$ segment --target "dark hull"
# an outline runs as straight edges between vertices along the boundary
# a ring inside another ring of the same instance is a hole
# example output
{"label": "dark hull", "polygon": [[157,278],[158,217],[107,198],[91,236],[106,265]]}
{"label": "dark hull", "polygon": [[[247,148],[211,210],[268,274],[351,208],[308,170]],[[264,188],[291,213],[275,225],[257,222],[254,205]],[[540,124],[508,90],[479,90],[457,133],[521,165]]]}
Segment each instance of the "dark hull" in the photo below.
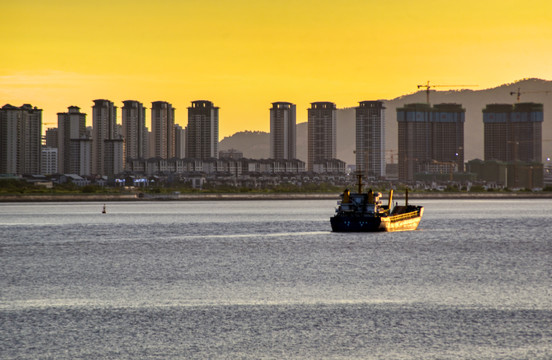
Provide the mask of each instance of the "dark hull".
{"label": "dark hull", "polygon": [[337,232],[368,232],[385,231],[381,226],[381,217],[365,217],[343,216],[335,216],[330,218],[331,225],[332,231]]}
{"label": "dark hull", "polygon": [[365,216],[357,216],[337,215],[330,218],[332,231],[337,232],[372,232],[385,231],[389,232],[396,231],[407,231],[416,230],[423,214],[423,207],[420,206],[416,216],[407,216],[403,215],[389,216],[375,216],[371,217]]}

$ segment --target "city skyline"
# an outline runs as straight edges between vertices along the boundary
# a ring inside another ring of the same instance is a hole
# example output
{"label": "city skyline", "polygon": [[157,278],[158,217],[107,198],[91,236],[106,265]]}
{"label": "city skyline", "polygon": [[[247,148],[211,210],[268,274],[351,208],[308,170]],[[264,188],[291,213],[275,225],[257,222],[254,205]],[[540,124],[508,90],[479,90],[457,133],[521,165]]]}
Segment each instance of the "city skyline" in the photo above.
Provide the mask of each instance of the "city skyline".
{"label": "city skyline", "polygon": [[[164,138],[152,141],[151,158],[132,158],[123,154],[133,142],[129,124],[115,125],[117,108],[110,100],[96,99],[92,108],[93,124],[91,131],[84,128],[85,116],[78,107],[68,106],[68,113],[58,113],[57,142],[50,133],[46,138],[49,147],[40,152],[40,147],[33,149],[32,143],[40,143],[40,131],[43,111],[27,103],[19,108],[6,104],[0,111],[0,143],[3,155],[14,154],[8,159],[2,159],[0,167],[16,174],[34,174],[32,168],[40,168],[43,175],[48,171],[76,174],[83,176],[94,175],[121,176],[123,168],[141,174],[200,172],[234,173],[239,176],[245,166],[250,171],[296,172],[305,170],[305,162],[295,158],[279,161],[273,148],[269,160],[246,159],[249,163],[226,161],[218,163],[218,107],[208,100],[194,101],[188,109],[189,128],[185,129],[174,123],[174,111],[170,103],[162,102],[152,103],[152,119],[161,125],[157,132]],[[451,182],[456,174],[464,173],[464,126],[466,109],[459,104],[445,103],[432,105],[427,103],[411,103],[397,109],[399,148],[398,181],[412,181],[446,174]],[[529,102],[514,104],[488,104],[482,112],[482,119],[485,126],[485,162],[469,161],[467,166],[479,176],[487,177],[487,181],[526,187],[543,186],[537,170],[541,168],[543,105]],[[337,106],[330,102],[313,102],[308,110],[308,155],[306,171],[316,173],[345,174],[347,163],[337,157]],[[387,178],[384,155],[385,116],[383,103],[378,101],[362,101],[355,110],[356,126],[355,134],[348,139],[356,139],[356,170],[362,170],[368,178]],[[295,108],[293,104],[278,102],[269,110],[271,126],[270,147],[274,147],[273,138],[281,129],[273,124],[277,117],[294,119]],[[137,105],[142,119],[127,119],[143,123],[145,111],[137,101],[125,101],[123,118],[132,117],[129,113],[130,105]],[[186,145],[186,152],[178,157],[167,152],[175,147],[175,132],[179,132],[179,149]],[[292,110],[288,116],[276,115],[274,110]],[[489,178],[489,168],[501,168]],[[518,160],[526,163],[508,170]],[[512,176],[497,179],[495,175],[508,174]],[[158,148],[167,150],[166,155],[158,154]],[[296,142],[294,130],[292,137],[291,144]],[[59,167],[54,164],[59,153]],[[160,137],[152,131],[150,138]],[[130,142],[125,142],[126,132]],[[496,160],[505,162],[497,165]],[[205,160],[207,169],[202,168]]]}
{"label": "city skyline", "polygon": [[375,3],[363,1],[300,3],[285,1],[238,1],[168,2],[119,1],[73,2],[61,0],[54,3],[30,0],[2,4],[3,14],[25,14],[25,23],[7,15],[0,24],[0,31],[6,49],[18,49],[5,52],[0,70],[0,96],[6,104],[31,103],[43,110],[44,124],[55,123],[57,113],[71,104],[87,110],[91,99],[136,99],[146,104],[163,99],[184,112],[175,119],[177,124],[185,125],[187,104],[197,99],[209,99],[222,109],[220,135],[225,137],[242,130],[269,131],[264,112],[266,104],[284,99],[297,104],[297,123],[306,122],[309,103],[318,99],[334,102],[340,108],[356,106],[357,101],[365,99],[390,99],[417,91],[416,86],[430,80],[435,84],[476,84],[482,89],[528,77],[552,79],[552,70],[548,61],[552,56],[551,4],[544,1],[529,1],[522,6],[514,2],[494,1],[480,2],[469,0],[436,6],[433,1]]}

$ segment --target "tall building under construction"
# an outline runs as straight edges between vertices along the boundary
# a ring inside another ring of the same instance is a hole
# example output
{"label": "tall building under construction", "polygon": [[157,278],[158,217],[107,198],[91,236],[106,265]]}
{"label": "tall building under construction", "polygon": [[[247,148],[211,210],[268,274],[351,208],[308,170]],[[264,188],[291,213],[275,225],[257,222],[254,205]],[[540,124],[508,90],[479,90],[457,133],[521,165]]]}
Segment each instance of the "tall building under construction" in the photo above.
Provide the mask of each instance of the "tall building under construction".
{"label": "tall building under construction", "polygon": [[382,178],[385,174],[385,122],[383,101],[363,101],[355,108],[356,126],[356,145],[355,149],[356,159],[356,169],[361,172],[367,178]]}
{"label": "tall building under construction", "polygon": [[296,158],[296,105],[288,102],[273,102],[270,111],[270,158],[282,160],[283,159],[292,160]]}
{"label": "tall building under construction", "polygon": [[432,148],[432,159],[439,162],[450,163],[455,167],[457,172],[464,172],[464,134],[465,110],[460,104],[436,104],[433,108],[432,132],[431,136]]}
{"label": "tall building under construction", "polygon": [[428,104],[409,104],[397,109],[399,156],[399,181],[414,181],[416,173],[445,174],[451,174],[455,172],[463,172],[464,154],[464,133],[465,111],[460,104],[438,104],[432,107]]}
{"label": "tall building under construction", "polygon": [[495,160],[509,162],[515,161],[530,162],[542,162],[542,139],[543,105],[535,103],[518,103],[514,105],[508,104],[489,104],[483,111],[484,135],[484,156],[485,160]]}

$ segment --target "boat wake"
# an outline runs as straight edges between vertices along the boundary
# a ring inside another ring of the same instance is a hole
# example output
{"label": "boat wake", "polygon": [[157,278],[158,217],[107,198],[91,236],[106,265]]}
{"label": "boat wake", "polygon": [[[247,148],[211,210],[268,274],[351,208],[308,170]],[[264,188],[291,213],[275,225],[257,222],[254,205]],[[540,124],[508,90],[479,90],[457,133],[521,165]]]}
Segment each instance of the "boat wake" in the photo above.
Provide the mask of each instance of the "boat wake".
{"label": "boat wake", "polygon": [[262,233],[240,234],[223,234],[201,235],[194,235],[178,236],[174,238],[178,239],[203,238],[207,238],[218,239],[222,238],[226,239],[237,238],[258,238],[271,237],[294,236],[301,236],[322,235],[326,235],[330,234],[330,231],[310,231],[308,232],[290,232],[268,233]]}

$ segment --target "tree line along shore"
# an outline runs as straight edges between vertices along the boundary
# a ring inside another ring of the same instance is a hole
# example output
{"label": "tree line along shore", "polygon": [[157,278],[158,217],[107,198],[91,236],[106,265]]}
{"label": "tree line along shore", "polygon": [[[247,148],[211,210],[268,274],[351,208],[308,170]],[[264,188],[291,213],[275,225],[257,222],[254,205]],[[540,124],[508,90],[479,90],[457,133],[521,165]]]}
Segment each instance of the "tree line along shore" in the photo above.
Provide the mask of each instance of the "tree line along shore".
{"label": "tree line along shore", "polygon": [[[184,186],[127,187],[123,186],[112,187],[108,186],[102,187],[94,185],[78,186],[72,183],[62,184],[54,184],[48,187],[40,186],[20,180],[1,180],[0,185],[0,202],[89,201],[131,201],[176,200],[190,201],[197,200],[270,200],[337,199],[347,186],[351,189],[357,189],[355,184],[341,185],[325,183],[299,186],[291,184],[285,184],[267,188],[252,188],[224,186],[212,187],[207,187],[200,189]],[[535,198],[552,198],[552,186],[547,186],[542,191],[499,189],[485,189],[481,186],[461,187],[449,186],[440,190],[415,189],[409,188],[409,198],[416,199],[512,199]],[[387,196],[390,184],[374,183],[369,186],[365,185],[365,191],[369,187],[374,191],[381,192],[385,200]],[[403,199],[405,194],[405,184],[394,186],[395,199]]]}
{"label": "tree line along shore", "polygon": [[[134,194],[10,194],[0,195],[0,202],[81,202],[85,201],[96,202],[127,201],[194,201],[217,200],[335,200],[339,198],[339,193],[207,193],[185,194],[174,193],[170,194],[149,194],[138,193]],[[411,192],[408,199],[521,199],[552,199],[552,192],[486,192],[482,193],[464,192],[458,192],[454,193],[446,192]],[[394,199],[399,200],[404,200],[404,193],[399,192],[395,192]],[[387,200],[387,194],[384,193],[383,200]]]}

